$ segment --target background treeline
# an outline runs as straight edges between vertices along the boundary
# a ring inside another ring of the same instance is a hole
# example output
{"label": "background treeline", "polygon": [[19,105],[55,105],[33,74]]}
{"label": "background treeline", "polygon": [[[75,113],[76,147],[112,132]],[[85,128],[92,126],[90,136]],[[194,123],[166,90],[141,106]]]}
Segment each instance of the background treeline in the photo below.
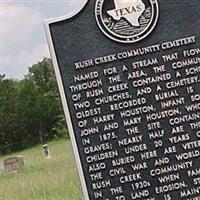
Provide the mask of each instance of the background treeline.
{"label": "background treeline", "polygon": [[51,60],[45,57],[43,61],[36,64],[29,68],[29,72],[23,80],[19,81],[8,79],[1,75],[0,78],[0,154],[10,153],[14,151],[30,147],[41,142],[45,143],[48,140],[59,137],[67,136],[67,131],[59,95],[56,81]]}

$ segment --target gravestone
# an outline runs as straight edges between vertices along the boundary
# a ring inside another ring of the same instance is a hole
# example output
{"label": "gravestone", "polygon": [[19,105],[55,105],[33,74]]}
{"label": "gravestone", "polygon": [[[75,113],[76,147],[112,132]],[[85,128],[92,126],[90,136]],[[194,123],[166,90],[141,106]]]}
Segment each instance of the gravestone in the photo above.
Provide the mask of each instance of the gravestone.
{"label": "gravestone", "polygon": [[3,161],[4,169],[6,172],[16,172],[20,170],[24,165],[24,161],[22,156],[20,155],[18,156],[14,156],[7,159]]}
{"label": "gravestone", "polygon": [[63,17],[45,21],[45,28],[68,126],[81,181],[85,200],[132,200],[136,199],[147,200],[200,200],[200,75],[200,0],[91,0],[83,1],[84,7]]}
{"label": "gravestone", "polygon": [[47,159],[51,159],[52,158],[50,154],[49,147],[48,149],[48,144],[44,144],[43,147],[43,154],[46,160]]}

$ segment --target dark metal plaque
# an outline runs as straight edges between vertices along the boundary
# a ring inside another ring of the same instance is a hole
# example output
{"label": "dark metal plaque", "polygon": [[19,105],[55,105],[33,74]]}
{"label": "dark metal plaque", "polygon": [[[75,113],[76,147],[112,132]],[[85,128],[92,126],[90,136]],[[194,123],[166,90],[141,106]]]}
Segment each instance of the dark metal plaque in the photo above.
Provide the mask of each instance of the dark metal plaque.
{"label": "dark metal plaque", "polygon": [[86,200],[183,200],[200,200],[200,64],[200,0],[89,0],[81,11],[53,20],[48,20],[45,24],[47,36],[50,47],[68,125],[83,189]]}

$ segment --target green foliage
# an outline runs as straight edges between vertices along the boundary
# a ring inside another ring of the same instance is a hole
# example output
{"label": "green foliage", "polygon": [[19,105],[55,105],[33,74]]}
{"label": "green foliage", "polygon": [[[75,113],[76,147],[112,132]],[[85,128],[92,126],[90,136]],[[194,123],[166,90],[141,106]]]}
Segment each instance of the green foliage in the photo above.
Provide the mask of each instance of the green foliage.
{"label": "green foliage", "polygon": [[29,73],[23,80],[19,81],[9,80],[2,78],[0,82],[0,154],[7,153],[24,148],[28,147],[42,141],[42,142],[46,142],[47,139],[51,139],[55,137],[60,137],[66,132],[64,117],[60,100],[56,81],[51,61],[50,59],[44,58],[45,59],[29,68]]}
{"label": "green foliage", "polygon": [[5,74],[1,75],[0,73],[0,82],[5,78]]}

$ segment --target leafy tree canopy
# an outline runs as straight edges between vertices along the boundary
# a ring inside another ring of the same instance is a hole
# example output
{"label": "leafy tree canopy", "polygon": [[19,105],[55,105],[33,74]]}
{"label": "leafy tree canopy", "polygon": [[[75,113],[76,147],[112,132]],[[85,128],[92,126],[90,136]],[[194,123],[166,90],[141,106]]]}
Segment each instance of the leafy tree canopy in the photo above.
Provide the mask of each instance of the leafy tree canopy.
{"label": "leafy tree canopy", "polygon": [[40,142],[46,142],[46,140],[56,137],[66,136],[67,131],[65,126],[65,122],[62,108],[59,96],[56,80],[55,78],[51,60],[46,58],[31,67],[30,66],[28,75],[23,80],[19,81],[5,79],[5,76],[0,75],[0,154],[7,153],[31,146]]}

